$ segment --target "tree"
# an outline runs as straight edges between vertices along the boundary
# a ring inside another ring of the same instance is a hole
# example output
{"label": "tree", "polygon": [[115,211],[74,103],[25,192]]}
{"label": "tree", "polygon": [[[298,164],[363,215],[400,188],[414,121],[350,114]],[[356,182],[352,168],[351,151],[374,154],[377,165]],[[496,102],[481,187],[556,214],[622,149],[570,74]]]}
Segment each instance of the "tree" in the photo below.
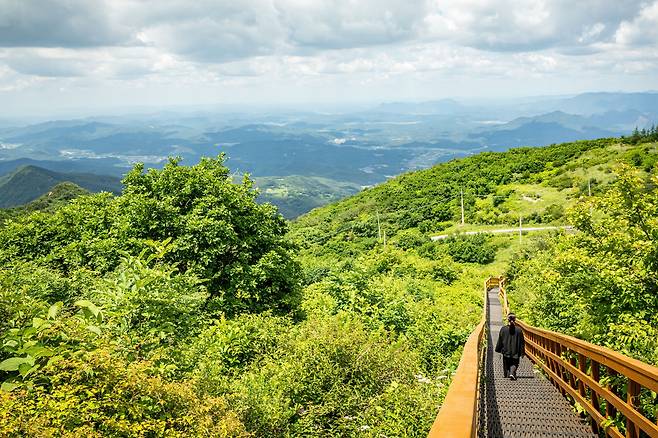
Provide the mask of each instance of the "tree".
{"label": "tree", "polygon": [[209,296],[206,308],[230,314],[271,309],[289,311],[297,305],[299,290],[299,268],[293,257],[294,247],[285,237],[288,225],[273,205],[256,203],[257,192],[247,176],[240,184],[235,184],[223,162],[224,157],[204,158],[196,166],[182,166],[178,159],[170,159],[162,170],[150,169],[145,172],[143,165],[137,165],[125,176],[123,193],[116,197],[106,193],[77,198],[54,213],[34,213],[10,223],[0,231],[0,263],[12,260],[35,260],[65,274],[80,269],[92,269],[102,274],[114,270],[119,264],[125,252],[136,255],[149,246],[150,242],[171,239],[172,248],[164,259],[183,273],[190,272],[205,280]]}

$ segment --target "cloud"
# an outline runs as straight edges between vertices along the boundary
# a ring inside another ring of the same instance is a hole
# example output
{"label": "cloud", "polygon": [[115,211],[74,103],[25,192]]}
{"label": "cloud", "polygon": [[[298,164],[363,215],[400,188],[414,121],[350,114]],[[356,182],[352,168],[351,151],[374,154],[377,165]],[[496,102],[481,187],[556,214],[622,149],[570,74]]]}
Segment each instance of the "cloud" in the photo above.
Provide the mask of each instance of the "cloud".
{"label": "cloud", "polygon": [[540,88],[550,84],[562,84],[562,90],[572,90],[574,78],[588,86],[598,83],[629,87],[641,80],[658,88],[658,0],[211,0],[0,0],[0,90],[51,90],[57,97],[77,91],[80,102],[88,95],[112,98],[120,85],[131,102],[142,92],[151,99],[173,99],[189,89],[190,99],[212,99],[239,93],[238,100],[250,93],[255,101],[264,96],[283,98],[310,90],[307,95],[374,96],[411,90],[423,98],[439,89],[449,93],[499,90],[492,83],[508,84],[510,92],[516,92],[516,84],[525,81],[528,88],[534,79]]}
{"label": "cloud", "polygon": [[446,38],[461,44],[487,51],[502,52],[525,52],[553,49],[574,54],[590,52],[593,45],[611,40],[620,24],[625,20],[631,19],[641,7],[643,0],[617,0],[613,2],[605,0],[580,0],[576,2],[568,0],[438,0],[432,12],[426,18],[428,33],[436,38]]}
{"label": "cloud", "polygon": [[552,49],[571,54],[589,53],[601,49],[601,44],[616,41],[625,44],[645,44],[655,40],[658,16],[658,2],[647,4],[642,0],[500,0],[224,0],[160,0],[156,2],[139,0],[0,0],[0,47],[58,47],[79,48],[105,46],[132,46],[145,45],[196,62],[225,63],[247,58],[274,55],[310,56],[322,51],[429,42],[474,48],[492,52],[526,52]]}
{"label": "cloud", "polygon": [[135,26],[141,28],[137,37],[145,43],[193,60],[203,62],[227,62],[249,57],[273,53],[284,41],[284,33],[278,20],[276,10],[271,2],[258,0],[224,1],[199,0],[192,2],[176,0],[161,0],[154,9],[153,3],[136,2],[131,4],[128,9]]}
{"label": "cloud", "polygon": [[155,45],[192,60],[204,62],[229,62],[248,57],[276,54],[312,54],[322,50],[364,47],[408,41],[416,37],[423,22],[428,4],[427,0],[349,0],[319,1],[293,0],[243,0],[239,2],[200,0],[193,2],[174,0],[162,0],[155,9],[151,4],[136,1],[129,6],[131,16],[135,26],[140,27],[139,38],[147,44]]}
{"label": "cloud", "polygon": [[101,0],[0,0],[0,47],[69,47],[76,48],[128,44],[133,42],[131,31],[116,20],[109,3]]}
{"label": "cloud", "polygon": [[615,34],[616,41],[621,44],[626,45],[641,45],[658,44],[658,0],[640,9],[640,13],[631,20],[622,22]]}
{"label": "cloud", "polygon": [[298,49],[332,49],[364,47],[408,41],[418,36],[425,16],[428,11],[429,3],[425,0],[337,0],[329,2],[312,2],[301,0],[277,0],[275,4],[280,13],[281,22],[285,29],[291,45]]}
{"label": "cloud", "polygon": [[6,49],[0,54],[0,58],[7,67],[20,74],[33,76],[57,78],[92,77],[115,79],[126,79],[144,76],[163,70],[176,63],[167,62],[168,57],[148,48],[139,47],[135,48],[120,48],[87,49],[81,50],[58,48],[16,48]]}
{"label": "cloud", "polygon": [[83,76],[94,72],[87,69],[88,65],[76,56],[67,56],[62,53],[54,53],[53,49],[32,49],[18,52],[6,57],[6,65],[16,72],[27,75],[46,77],[70,77]]}

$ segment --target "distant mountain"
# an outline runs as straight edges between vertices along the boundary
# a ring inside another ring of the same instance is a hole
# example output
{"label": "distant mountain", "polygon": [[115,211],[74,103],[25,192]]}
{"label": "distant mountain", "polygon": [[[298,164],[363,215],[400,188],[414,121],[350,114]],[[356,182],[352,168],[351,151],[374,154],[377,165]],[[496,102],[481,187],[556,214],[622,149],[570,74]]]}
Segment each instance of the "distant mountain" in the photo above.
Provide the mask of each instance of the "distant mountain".
{"label": "distant mountain", "polygon": [[104,159],[77,159],[55,160],[39,160],[28,158],[20,158],[12,160],[0,161],[0,176],[4,175],[24,166],[31,166],[38,167],[52,171],[62,173],[91,173],[101,175],[109,175],[117,177],[121,177],[130,169],[127,167],[122,167],[119,160],[110,158]]}
{"label": "distant mountain", "polygon": [[33,212],[37,211],[48,212],[56,209],[63,204],[67,203],[73,199],[83,195],[89,194],[89,192],[73,183],[67,182],[62,182],[53,187],[46,193],[35,200],[24,205],[6,209],[0,209],[0,227],[5,219],[9,219]]}
{"label": "distant mountain", "polygon": [[83,188],[92,192],[108,191],[117,193],[121,191],[121,184],[119,179],[113,176],[97,175],[86,173],[61,173],[34,166],[28,165],[21,167],[10,173],[0,177],[0,208],[6,208],[25,204],[36,199],[52,190],[58,184],[64,182],[71,182]]}
{"label": "distant mountain", "polygon": [[593,114],[602,113],[610,111],[618,111],[635,110],[643,113],[658,114],[658,92],[620,93],[611,93],[597,92],[595,93],[585,93],[563,100],[560,104],[561,109],[566,112],[581,114]]}
{"label": "distant mountain", "polygon": [[521,122],[512,122],[494,130],[487,131],[476,134],[471,134],[470,137],[479,140],[489,148],[493,150],[504,151],[511,147],[518,146],[538,145],[542,146],[561,142],[610,137],[615,137],[615,133],[594,127],[576,129],[568,127],[563,124],[556,121],[546,121],[531,119]]}
{"label": "distant mountain", "polygon": [[393,113],[400,114],[452,114],[464,112],[465,107],[454,99],[442,99],[436,101],[416,102],[397,102],[383,103],[374,109],[375,112]]}
{"label": "distant mountain", "polygon": [[0,176],[20,166],[30,165],[58,173],[122,176],[136,162],[143,162],[148,167],[161,167],[169,157],[181,157],[185,165],[197,163],[201,157],[226,153],[228,167],[237,174],[250,173],[253,178],[269,178],[277,183],[273,187],[268,184],[269,195],[260,196],[280,206],[287,216],[292,217],[304,210],[353,192],[357,188],[377,184],[406,171],[430,167],[437,163],[487,150],[503,151],[513,147],[528,145],[544,145],[584,139],[629,135],[635,127],[644,128],[658,122],[658,93],[588,93],[572,96],[551,96],[490,100],[459,100],[447,99],[416,102],[389,102],[367,108],[361,106],[326,112],[316,110],[282,111],[278,109],[249,113],[231,113],[212,110],[195,112],[161,111],[148,114],[47,121],[42,123],[9,126],[0,120]]}
{"label": "distant mountain", "polygon": [[588,117],[575,114],[569,114],[562,111],[555,111],[532,117],[520,117],[513,120],[508,123],[499,126],[497,130],[503,130],[516,129],[531,123],[551,123],[558,124],[566,128],[578,130],[587,125],[589,121]]}

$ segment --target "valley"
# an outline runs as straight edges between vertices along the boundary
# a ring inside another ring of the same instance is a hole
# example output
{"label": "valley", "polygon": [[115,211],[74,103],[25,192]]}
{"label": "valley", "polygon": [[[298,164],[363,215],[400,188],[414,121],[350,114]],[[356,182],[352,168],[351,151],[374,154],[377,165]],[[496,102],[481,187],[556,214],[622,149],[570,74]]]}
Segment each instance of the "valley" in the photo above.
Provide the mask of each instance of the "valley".
{"label": "valley", "polygon": [[[658,93],[590,93],[561,98],[530,98],[504,101],[466,101],[444,100],[419,103],[395,103],[345,108],[339,111],[261,109],[246,113],[216,109],[165,111],[150,113],[49,121],[22,125],[3,123],[0,128],[0,176],[5,176],[23,165],[32,165],[54,172],[81,173],[120,178],[138,161],[150,167],[161,167],[169,157],[181,157],[186,164],[194,164],[202,157],[226,154],[228,166],[237,178],[247,172],[261,189],[261,200],[279,206],[286,218],[294,218],[312,209],[387,180],[401,173],[426,168],[438,163],[487,151],[500,151],[524,145],[539,146],[562,142],[630,134],[635,127],[647,127],[658,118]],[[17,205],[36,198],[41,188],[27,197],[17,197],[0,187],[4,206]],[[97,188],[108,187],[102,182]]]}

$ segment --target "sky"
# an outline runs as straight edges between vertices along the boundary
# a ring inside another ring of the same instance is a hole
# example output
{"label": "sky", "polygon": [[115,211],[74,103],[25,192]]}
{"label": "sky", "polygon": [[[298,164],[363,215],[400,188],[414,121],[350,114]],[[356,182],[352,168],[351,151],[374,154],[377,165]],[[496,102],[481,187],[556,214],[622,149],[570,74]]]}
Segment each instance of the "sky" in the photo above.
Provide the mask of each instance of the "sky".
{"label": "sky", "polygon": [[280,105],[427,100],[445,98],[491,98],[572,94],[588,91],[641,91],[658,89],[658,0],[148,0],[0,0],[0,116],[84,109],[95,111],[105,108],[164,107],[183,105]]}

